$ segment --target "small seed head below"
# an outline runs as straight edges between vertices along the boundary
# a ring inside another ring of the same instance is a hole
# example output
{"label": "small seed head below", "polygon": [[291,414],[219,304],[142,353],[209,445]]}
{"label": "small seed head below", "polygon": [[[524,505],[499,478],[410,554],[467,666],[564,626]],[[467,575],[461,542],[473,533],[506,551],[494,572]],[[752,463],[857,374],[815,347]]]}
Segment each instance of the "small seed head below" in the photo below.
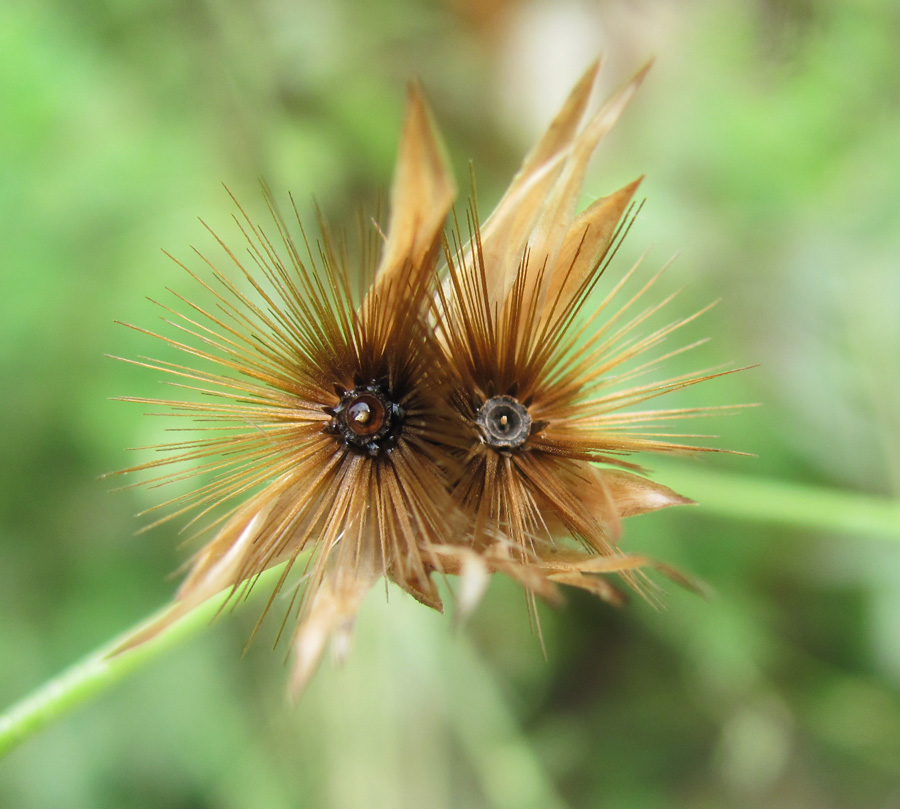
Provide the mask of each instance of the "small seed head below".
{"label": "small seed head below", "polygon": [[483,442],[492,447],[500,449],[516,448],[522,446],[528,438],[531,432],[532,420],[526,408],[515,398],[505,395],[500,395],[488,399],[479,409],[476,414],[476,422],[480,430]]}

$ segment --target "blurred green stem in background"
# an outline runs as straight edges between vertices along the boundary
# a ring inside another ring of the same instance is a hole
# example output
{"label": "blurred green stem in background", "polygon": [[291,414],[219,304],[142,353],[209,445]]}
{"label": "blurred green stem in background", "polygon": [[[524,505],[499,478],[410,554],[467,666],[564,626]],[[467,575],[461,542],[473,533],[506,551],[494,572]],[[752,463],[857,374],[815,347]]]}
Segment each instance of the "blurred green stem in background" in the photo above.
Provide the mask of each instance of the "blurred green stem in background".
{"label": "blurred green stem in background", "polygon": [[[682,463],[654,464],[673,489],[687,491],[701,503],[705,512],[737,519],[810,529],[900,540],[900,502],[861,494],[715,472]],[[0,715],[0,757],[31,736],[92,696],[110,686],[131,671],[210,622],[222,605],[227,595],[223,593],[202,605],[159,636],[137,648],[114,657],[108,656],[124,639],[139,631],[159,616],[153,616],[44,684]],[[489,699],[483,693],[485,705],[477,713],[480,717],[493,706],[495,724],[511,739],[515,738],[513,717],[501,699]],[[545,797],[543,806],[561,805],[551,786],[542,782],[540,791]],[[527,754],[517,748],[515,755]]]}
{"label": "blurred green stem in background", "polygon": [[900,501],[858,493],[740,475],[713,472],[707,468],[697,468],[683,462],[658,462],[654,458],[653,475],[677,491],[686,492],[702,506],[704,512],[738,519],[798,528],[900,540]]}

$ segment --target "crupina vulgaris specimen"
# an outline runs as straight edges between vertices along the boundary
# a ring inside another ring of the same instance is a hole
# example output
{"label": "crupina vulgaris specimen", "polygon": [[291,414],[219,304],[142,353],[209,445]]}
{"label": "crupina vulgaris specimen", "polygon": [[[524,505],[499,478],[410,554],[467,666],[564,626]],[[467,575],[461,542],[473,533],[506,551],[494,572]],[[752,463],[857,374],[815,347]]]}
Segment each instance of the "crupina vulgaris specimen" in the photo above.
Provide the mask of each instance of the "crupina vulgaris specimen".
{"label": "crupina vulgaris specimen", "polygon": [[456,190],[419,89],[410,90],[385,231],[371,226],[357,260],[323,222],[314,244],[298,221],[288,226],[269,196],[270,225],[258,225],[238,206],[244,246],[237,252],[218,239],[231,267],[226,271],[207,258],[204,274],[184,267],[215,303],[205,308],[182,296],[162,309],[172,334],[148,333],[187,355],[185,364],[146,359],[132,361],[164,373],[190,399],[129,398],[195,420],[195,436],[159,445],[162,457],[131,467],[158,486],[199,476],[197,488],[160,504],[166,519],[186,515],[213,535],[195,555],[170,611],[122,645],[128,649],[146,640],[219,591],[241,599],[269,567],[284,566],[263,615],[282,591],[290,594],[283,629],[289,628],[295,691],[310,678],[329,640],[339,657],[346,654],[358,605],[377,581],[385,577],[429,607],[443,609],[435,580],[450,573],[462,576],[458,608],[465,613],[475,605],[491,572],[500,572],[522,583],[530,597],[556,598],[558,584],[577,586],[614,602],[621,597],[609,574],[646,593],[648,565],[685,582],[673,569],[618,548],[621,518],[691,501],[640,474],[633,453],[708,450],[668,433],[664,425],[708,412],[692,408],[633,409],[666,394],[720,375],[711,371],[641,382],[688,346],[648,355],[696,314],[642,334],[642,326],[666,303],[643,304],[654,279],[625,295],[637,265],[605,289],[607,269],[630,223],[639,180],[575,213],[589,158],[643,79],[643,71],[582,125],[599,66],[586,73],[519,170],[494,212],[481,224],[474,208],[443,235]]}

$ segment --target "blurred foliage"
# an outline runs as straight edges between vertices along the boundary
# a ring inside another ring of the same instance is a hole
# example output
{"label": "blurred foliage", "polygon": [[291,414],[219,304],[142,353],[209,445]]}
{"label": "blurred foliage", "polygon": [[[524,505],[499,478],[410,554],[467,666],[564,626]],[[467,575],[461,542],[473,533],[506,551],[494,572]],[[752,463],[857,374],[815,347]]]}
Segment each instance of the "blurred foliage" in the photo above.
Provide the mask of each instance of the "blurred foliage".
{"label": "blurred foliage", "polygon": [[[132,462],[122,447],[152,444],[161,427],[109,396],[157,391],[154,375],[102,356],[145,354],[148,340],[113,324],[116,319],[150,326],[157,314],[143,298],[192,287],[161,247],[188,261],[190,243],[209,244],[197,216],[226,231],[231,209],[222,181],[242,200],[255,200],[259,175],[310,209],[313,197],[333,221],[348,221],[389,182],[407,80],[419,77],[426,87],[463,186],[473,160],[482,210],[489,210],[528,144],[586,64],[604,50],[611,85],[656,56],[649,80],[596,161],[586,196],[600,195],[645,171],[647,200],[621,263],[652,245],[651,264],[680,252],[659,293],[684,288],[675,305],[683,314],[721,297],[695,333],[713,339],[684,360],[692,365],[759,362],[761,367],[691,391],[684,403],[760,402],[765,406],[715,421],[722,445],[758,455],[705,458],[703,467],[895,498],[900,494],[900,66],[900,11],[893,0],[809,0],[593,2],[286,0],[84,0],[13,0],[0,6],[0,241],[3,253],[0,304],[0,477],[0,703],[6,704],[169,599],[178,538],[168,526],[136,538],[134,512],[154,504],[159,493],[134,489],[110,497],[99,475]],[[702,506],[632,520],[625,542],[705,578],[718,593],[710,603],[673,591],[659,613],[641,602],[619,612],[575,593],[562,611],[542,610],[545,661],[516,587],[497,581],[469,627],[460,631],[397,593],[373,595],[364,607],[354,652],[344,670],[325,665],[297,708],[287,707],[281,657],[261,641],[239,659],[257,612],[247,606],[52,727],[0,763],[0,806],[45,807],[524,807],[886,807],[900,803],[900,546],[854,533],[766,526],[705,512]]]}

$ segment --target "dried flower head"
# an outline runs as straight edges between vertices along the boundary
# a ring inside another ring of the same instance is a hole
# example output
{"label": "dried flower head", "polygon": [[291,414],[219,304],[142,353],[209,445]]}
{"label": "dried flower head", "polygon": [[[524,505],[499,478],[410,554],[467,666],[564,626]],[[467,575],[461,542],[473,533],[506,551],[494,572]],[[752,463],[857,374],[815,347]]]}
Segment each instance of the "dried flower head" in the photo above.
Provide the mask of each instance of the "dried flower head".
{"label": "dried flower head", "polygon": [[191,356],[191,366],[148,360],[137,363],[170,374],[176,387],[202,394],[201,400],[129,399],[168,408],[176,415],[193,414],[202,436],[161,445],[166,457],[125,470],[132,473],[188,462],[189,471],[165,471],[152,483],[174,482],[199,473],[211,474],[211,481],[163,505],[175,509],[164,518],[196,511],[192,522],[213,513],[216,535],[195,557],[171,612],[128,645],[138,644],[217,592],[229,588],[239,598],[267,568],[286,562],[273,599],[304,550],[303,596],[296,601],[300,619],[293,636],[295,687],[299,688],[313,670],[330,636],[345,649],[358,603],[376,581],[384,575],[430,606],[441,608],[430,574],[438,565],[430,547],[451,543],[456,535],[447,480],[448,459],[460,444],[460,429],[446,403],[446,377],[431,372],[440,362],[437,343],[426,328],[423,313],[431,299],[444,222],[454,195],[454,184],[446,169],[420,93],[411,91],[391,198],[391,215],[378,262],[363,259],[363,301],[357,299],[346,252],[323,225],[323,238],[314,251],[303,233],[302,251],[270,202],[275,230],[273,239],[241,211],[238,221],[245,238],[249,262],[219,242],[250,289],[246,291],[208,261],[214,285],[193,276],[214,296],[215,308],[205,309],[179,296],[180,309],[166,307],[165,321],[187,337],[153,335]]}
{"label": "dried flower head", "polygon": [[[605,291],[599,284],[632,220],[629,213],[640,179],[597,201],[576,217],[575,207],[591,155],[645,77],[645,68],[580,128],[598,71],[596,64],[582,78],[547,131],[528,156],[492,215],[481,226],[473,208],[464,237],[458,228],[446,250],[447,278],[438,292],[434,319],[453,379],[453,406],[468,428],[469,444],[453,482],[455,501],[469,517],[472,534],[469,547],[447,549],[443,563],[448,571],[481,564],[484,570],[500,570],[520,580],[530,592],[553,598],[555,582],[580,587],[614,601],[620,594],[601,574],[616,572],[638,589],[643,581],[639,569],[650,563],[684,583],[675,570],[617,549],[620,518],[692,501],[636,473],[641,468],[625,458],[635,452],[707,451],[666,431],[665,424],[708,412],[692,408],[633,410],[627,408],[720,375],[709,371],[646,382],[637,380],[689,345],[647,360],[646,355],[697,314],[641,335],[640,329],[668,300],[644,307],[643,299],[653,279],[621,301],[623,288],[638,268],[634,267]],[[575,538],[581,548],[559,544],[562,537]]]}
{"label": "dried flower head", "polygon": [[642,326],[666,303],[643,304],[653,279],[622,299],[636,266],[604,292],[599,283],[630,225],[638,180],[576,214],[575,209],[589,159],[643,79],[644,70],[581,127],[598,68],[587,71],[484,225],[473,207],[464,236],[458,224],[445,240],[442,231],[455,191],[419,91],[411,90],[392,193],[389,225],[379,247],[370,229],[359,294],[353,294],[356,271],[343,244],[323,224],[321,242],[296,241],[271,202],[273,236],[238,209],[249,261],[219,242],[237,271],[238,283],[206,259],[213,282],[192,274],[215,302],[208,309],[182,298],[163,318],[183,336],[152,335],[190,356],[190,365],[144,359],[136,363],[168,374],[176,387],[201,395],[192,399],[130,399],[194,416],[201,436],[160,445],[163,457],[125,471],[162,470],[150,482],[162,485],[206,473],[209,481],[164,503],[172,516],[193,513],[190,525],[208,518],[216,534],[195,556],[170,612],[125,646],[139,644],[215,593],[230,588],[233,600],[250,591],[262,571],[285,564],[265,612],[295,567],[303,566],[288,613],[298,620],[292,635],[295,690],[309,678],[329,638],[345,653],[358,603],[380,577],[386,577],[430,607],[442,609],[433,574],[463,574],[457,607],[464,613],[476,603],[491,572],[503,572],[522,583],[531,597],[555,598],[557,584],[575,585],[614,602],[620,594],[604,574],[616,573],[640,591],[648,563],[679,579],[673,570],[618,548],[620,518],[690,501],[639,474],[631,453],[707,450],[665,430],[668,423],[707,413],[698,409],[627,409],[720,374],[706,371],[649,382],[638,380],[690,345],[646,358],[694,315],[641,335]]}

